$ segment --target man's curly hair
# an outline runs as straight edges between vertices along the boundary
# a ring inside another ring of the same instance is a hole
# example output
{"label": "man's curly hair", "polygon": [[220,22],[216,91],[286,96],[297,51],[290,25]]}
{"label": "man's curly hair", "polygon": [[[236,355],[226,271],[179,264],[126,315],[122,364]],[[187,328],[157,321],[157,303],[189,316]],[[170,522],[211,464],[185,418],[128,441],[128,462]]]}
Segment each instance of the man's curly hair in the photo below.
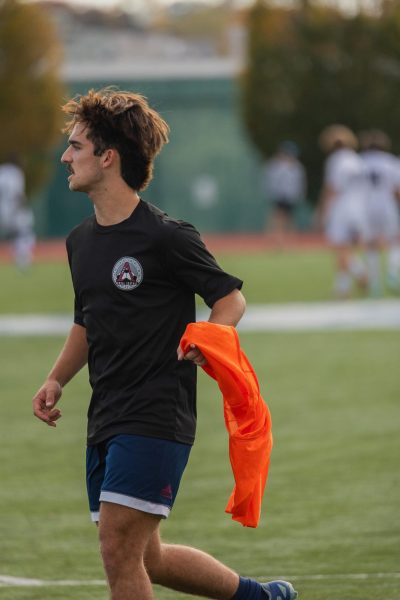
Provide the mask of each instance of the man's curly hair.
{"label": "man's curly hair", "polygon": [[125,182],[133,189],[139,191],[145,189],[152,178],[154,160],[164,144],[168,142],[169,127],[157,112],[149,107],[146,98],[141,95],[108,87],[98,90],[91,89],[87,94],[78,96],[68,101],[61,109],[71,118],[67,121],[63,132],[70,134],[76,122],[84,124],[88,128],[87,138],[94,143],[94,155],[99,156],[109,148],[113,148],[118,151],[121,161],[121,175]]}

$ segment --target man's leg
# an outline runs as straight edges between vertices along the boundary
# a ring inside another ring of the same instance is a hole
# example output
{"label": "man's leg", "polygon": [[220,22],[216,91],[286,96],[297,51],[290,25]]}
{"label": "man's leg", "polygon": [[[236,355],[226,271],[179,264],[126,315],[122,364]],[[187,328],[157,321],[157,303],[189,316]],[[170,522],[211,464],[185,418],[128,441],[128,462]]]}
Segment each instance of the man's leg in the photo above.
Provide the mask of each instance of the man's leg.
{"label": "man's leg", "polygon": [[155,531],[146,550],[145,557],[145,565],[151,579],[155,583],[182,592],[219,600],[231,600],[237,591],[239,583],[239,576],[233,571],[209,555],[194,548],[185,546],[164,544],[160,541],[159,532]]}
{"label": "man's leg", "polygon": [[[144,459],[145,453],[140,451],[147,444],[148,440],[138,440],[132,436],[116,436],[106,447],[88,448],[88,488],[92,518],[99,521],[99,531],[101,552],[111,592],[111,600],[149,600],[153,598],[151,581],[173,589],[217,600],[279,600],[293,600],[297,596],[289,592],[283,595],[280,588],[275,586],[276,592],[262,586],[254,580],[241,578],[233,571],[209,555],[190,547],[160,544],[159,524],[167,506],[160,504],[159,490],[164,483],[160,480],[155,486],[155,495],[153,501],[140,499],[140,482],[146,482],[149,466]],[[121,465],[126,470],[123,450],[126,445],[130,447],[136,443],[136,453],[130,453],[146,465],[146,470],[137,477],[130,477],[135,486],[129,490],[117,488],[110,490],[116,481]],[[152,441],[152,461],[158,447],[166,444]],[[143,504],[143,511],[132,507],[132,499]],[[114,502],[113,495],[124,499],[123,506]],[[180,485],[170,473],[174,490]],[[107,453],[107,473],[104,477],[106,449]],[[162,512],[152,514],[155,506]],[[104,490],[99,493],[99,485],[104,485]],[[100,515],[97,509],[100,494]],[[186,464],[187,450],[183,457]]]}
{"label": "man's leg", "polygon": [[175,590],[216,600],[278,600],[295,600],[297,594],[288,582],[272,582],[268,584],[260,584],[254,580],[240,577],[233,571],[209,555],[191,547],[165,544],[161,543],[158,530],[153,534],[145,553],[145,565],[152,582]]}
{"label": "man's leg", "polygon": [[160,517],[112,503],[102,502],[100,510],[99,530],[100,548],[106,574],[111,593],[110,600],[151,600],[153,596],[151,583],[144,565],[144,556],[145,550],[156,531],[159,525]]}
{"label": "man's leg", "polygon": [[336,269],[334,281],[334,294],[339,299],[346,299],[350,297],[352,286],[352,278],[349,269],[349,250],[347,246],[334,245]]}
{"label": "man's leg", "polygon": [[353,246],[350,251],[348,259],[348,270],[352,277],[356,283],[359,289],[365,292],[368,288],[368,273],[364,258],[365,250],[364,244],[360,242],[356,242]]}
{"label": "man's leg", "polygon": [[369,295],[375,298],[379,297],[383,294],[383,290],[381,278],[381,254],[384,250],[384,245],[379,240],[369,243],[366,253],[366,264],[368,273],[369,287]]}

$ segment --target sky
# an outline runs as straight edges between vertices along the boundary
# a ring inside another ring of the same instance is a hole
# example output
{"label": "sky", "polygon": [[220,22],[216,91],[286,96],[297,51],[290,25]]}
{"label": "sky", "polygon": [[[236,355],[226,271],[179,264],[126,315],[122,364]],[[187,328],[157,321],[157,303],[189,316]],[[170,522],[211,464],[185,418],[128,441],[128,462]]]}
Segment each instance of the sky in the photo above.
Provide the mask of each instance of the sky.
{"label": "sky", "polygon": [[[134,11],[150,8],[152,3],[162,5],[168,5],[180,0],[63,0],[73,5],[81,5],[98,8],[107,8],[118,7]],[[365,7],[373,7],[377,0],[324,0],[328,4],[333,4],[345,10],[353,11],[357,6],[362,5]],[[236,5],[247,5],[252,4],[254,0],[233,0]],[[194,1],[206,4],[216,4],[220,0],[194,0]],[[291,0],[276,0],[277,3],[288,4]],[[24,0],[32,2],[33,0]]]}

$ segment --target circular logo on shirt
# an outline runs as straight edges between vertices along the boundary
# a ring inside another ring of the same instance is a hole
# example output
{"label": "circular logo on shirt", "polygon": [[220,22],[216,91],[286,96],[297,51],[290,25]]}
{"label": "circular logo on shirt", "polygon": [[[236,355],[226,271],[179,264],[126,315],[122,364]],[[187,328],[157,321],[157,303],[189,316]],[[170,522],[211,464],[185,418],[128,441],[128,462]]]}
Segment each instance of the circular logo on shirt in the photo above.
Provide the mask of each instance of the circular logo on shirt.
{"label": "circular logo on shirt", "polygon": [[117,288],[124,291],[131,291],[139,286],[143,279],[143,270],[139,261],[131,257],[121,257],[115,264],[112,271],[112,279]]}

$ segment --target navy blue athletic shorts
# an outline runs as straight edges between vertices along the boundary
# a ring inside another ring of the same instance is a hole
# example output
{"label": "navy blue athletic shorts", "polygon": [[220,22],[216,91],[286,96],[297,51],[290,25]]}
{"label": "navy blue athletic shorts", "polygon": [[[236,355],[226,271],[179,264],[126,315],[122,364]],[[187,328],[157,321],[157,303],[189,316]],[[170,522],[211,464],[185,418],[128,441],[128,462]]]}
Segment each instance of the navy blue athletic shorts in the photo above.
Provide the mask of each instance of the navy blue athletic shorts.
{"label": "navy blue athletic shorts", "polygon": [[189,457],[191,445],[156,438],[125,434],[114,436],[99,444],[87,447],[86,474],[88,496],[92,520],[97,522],[99,518],[100,502],[104,501],[122,505],[166,518],[170,512],[177,494],[180,482]]}

